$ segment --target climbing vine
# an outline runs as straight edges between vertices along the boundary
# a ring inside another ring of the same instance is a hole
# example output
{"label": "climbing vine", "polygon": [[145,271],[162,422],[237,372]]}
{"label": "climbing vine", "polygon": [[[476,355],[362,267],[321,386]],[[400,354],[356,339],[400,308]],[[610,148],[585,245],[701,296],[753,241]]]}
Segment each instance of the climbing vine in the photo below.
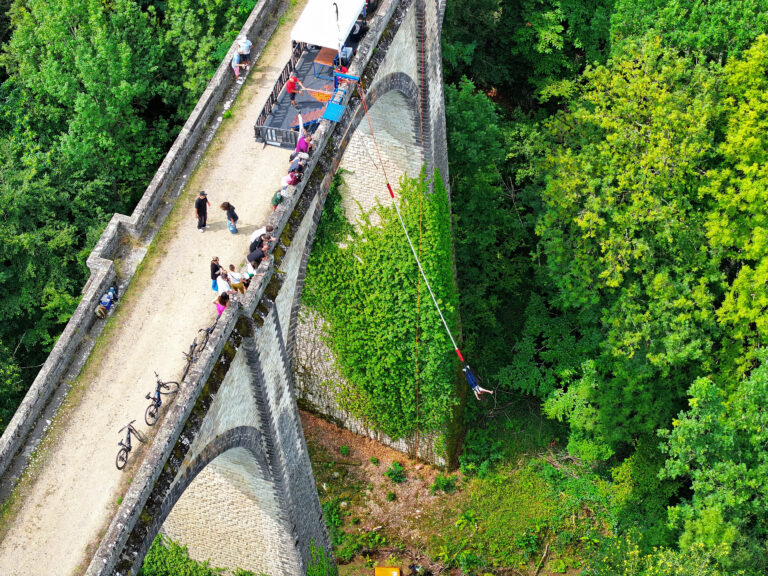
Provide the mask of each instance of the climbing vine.
{"label": "climbing vine", "polygon": [[[457,367],[450,341],[432,304],[393,207],[378,206],[360,216],[355,226],[347,222],[341,202],[342,177],[337,175],[329,194],[308,266],[303,302],[326,320],[323,337],[334,353],[338,368],[351,387],[337,397],[340,406],[396,439],[414,433],[417,427],[416,386],[418,379],[419,391],[418,426],[420,430],[436,430],[444,425],[456,400],[454,387]],[[432,193],[428,191],[428,182],[423,174],[419,179],[401,179],[398,197],[404,221],[415,244],[421,239],[421,259],[427,276],[450,326],[457,325],[457,290],[454,286],[447,193],[438,175]],[[417,320],[417,297],[420,301]]]}

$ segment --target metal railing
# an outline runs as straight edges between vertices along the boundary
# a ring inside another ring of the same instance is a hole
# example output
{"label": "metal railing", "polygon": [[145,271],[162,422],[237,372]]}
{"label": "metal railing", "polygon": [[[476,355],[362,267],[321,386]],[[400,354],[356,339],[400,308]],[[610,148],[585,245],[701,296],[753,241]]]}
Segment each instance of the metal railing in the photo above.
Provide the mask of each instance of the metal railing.
{"label": "metal railing", "polygon": [[[266,142],[274,143],[267,133],[269,131],[285,132],[286,130],[266,128],[264,125],[267,119],[275,105],[284,87],[297,65],[306,47],[306,43],[300,42],[294,44],[290,59],[283,69],[254,126],[256,140],[260,142]],[[293,145],[295,145],[297,139],[293,139]]]}

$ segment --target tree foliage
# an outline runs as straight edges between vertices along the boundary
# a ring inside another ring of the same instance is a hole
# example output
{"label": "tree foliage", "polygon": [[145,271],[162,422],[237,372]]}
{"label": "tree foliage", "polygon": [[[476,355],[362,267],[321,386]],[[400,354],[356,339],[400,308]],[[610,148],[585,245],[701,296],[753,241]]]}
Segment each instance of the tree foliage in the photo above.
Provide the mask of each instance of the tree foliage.
{"label": "tree foliage", "polygon": [[[569,423],[568,450],[611,474],[616,534],[640,533],[644,537],[617,552],[616,563],[604,558],[590,568],[597,574],[764,574],[767,567],[761,470],[763,350],[766,344],[766,202],[765,151],[768,38],[756,36],[764,29],[765,7],[761,2],[617,1],[615,5],[565,5],[551,23],[585,10],[593,20],[609,12],[612,45],[608,49],[598,25],[591,38],[571,53],[565,40],[539,61],[517,48],[499,52],[488,46],[511,46],[514,34],[541,32],[540,22],[552,17],[549,3],[540,4],[539,22],[512,25],[510,34],[498,34],[513,11],[523,12],[522,2],[475,2],[449,8],[446,38],[457,39],[446,51],[448,73],[453,80],[460,70],[502,102],[513,102],[530,110],[489,114],[468,82],[446,90],[453,193],[457,247],[483,227],[498,257],[464,261],[475,282],[461,282],[462,316],[468,341],[499,389],[537,396],[547,414]],[[473,221],[474,201],[495,207]],[[492,64],[516,61],[515,70],[497,73]],[[468,437],[468,452],[475,453],[474,438],[488,438],[481,431]],[[508,156],[503,161],[494,144],[503,139]],[[604,65],[588,65],[610,51],[611,57]],[[527,46],[532,55],[543,46],[532,39]],[[568,39],[587,36],[566,26]],[[504,210],[507,193],[514,201],[514,211]],[[520,138],[523,117],[528,138]],[[524,98],[536,94],[540,104]]]}
{"label": "tree foliage", "polygon": [[451,23],[445,28],[443,39],[444,56],[449,79],[456,81],[464,74],[485,88],[496,88],[506,96],[528,105],[532,96],[547,100],[554,97],[567,97],[572,93],[574,77],[588,64],[604,61],[606,55],[612,0],[468,0],[447,3],[446,20]]}
{"label": "tree foliage", "polygon": [[527,144],[532,146],[538,135],[527,118],[520,116],[515,124],[502,128],[502,120],[493,103],[466,78],[458,86],[446,85],[447,128],[449,148],[454,239],[458,282],[460,286],[460,304],[465,350],[481,374],[492,381],[496,379],[499,368],[509,361],[514,327],[519,324],[524,304],[520,300],[526,289],[530,264],[524,249],[529,243],[533,225],[519,198],[528,176],[521,169],[516,179],[506,182],[507,147],[512,143],[521,147],[519,163],[524,164],[537,154],[537,150],[521,150]]}
{"label": "tree foliage", "polygon": [[768,2],[764,0],[742,0],[738,2],[727,0],[617,0],[611,20],[611,38],[614,53],[645,35],[651,30],[662,36],[666,45],[687,53],[701,54],[708,59],[724,63],[729,55],[736,55],[749,46],[758,35],[765,32],[768,25]]}
{"label": "tree foliage", "polygon": [[768,550],[765,543],[768,536],[767,508],[768,492],[764,479],[768,470],[768,456],[764,449],[768,439],[768,412],[764,406],[768,392],[768,358],[763,351],[760,356],[761,364],[730,393],[724,391],[708,378],[698,378],[690,388],[689,409],[672,421],[672,428],[661,433],[669,456],[663,474],[671,478],[685,478],[690,480],[693,496],[672,508],[671,520],[682,529],[681,546],[686,549],[697,543],[704,543],[710,550],[723,545],[733,549],[730,564],[760,572],[768,566]]}
{"label": "tree foliage", "polygon": [[550,136],[555,144],[545,162],[544,204],[537,227],[554,291],[550,307],[570,317],[575,312],[582,322],[569,321],[574,339],[586,338],[595,352],[574,371],[574,363],[568,363],[554,392],[547,398],[546,409],[551,415],[569,419],[575,429],[572,438],[594,443],[594,454],[607,455],[624,448],[640,436],[651,434],[677,411],[689,378],[707,368],[716,324],[711,283],[719,281],[719,273],[700,246],[705,240],[697,190],[712,151],[713,87],[708,69],[671,55],[654,42],[643,47],[629,57],[585,72],[586,87],[582,98],[548,124]]}

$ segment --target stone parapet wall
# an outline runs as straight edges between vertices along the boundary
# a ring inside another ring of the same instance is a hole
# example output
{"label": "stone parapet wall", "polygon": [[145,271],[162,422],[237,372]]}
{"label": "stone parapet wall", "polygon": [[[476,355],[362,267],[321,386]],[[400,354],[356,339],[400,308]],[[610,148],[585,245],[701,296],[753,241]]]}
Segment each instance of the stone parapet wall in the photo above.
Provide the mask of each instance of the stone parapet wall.
{"label": "stone parapet wall", "polygon": [[[152,219],[165,217],[166,213],[158,214],[162,199],[171,191],[178,194],[180,187],[175,186],[178,176],[184,171],[191,172],[208,143],[202,136],[215,117],[224,98],[234,96],[240,87],[235,81],[229,65],[237,47],[234,42],[223,60],[130,217],[115,213],[86,261],[91,273],[84,287],[81,300],[0,440],[0,476],[7,470],[41,412],[61,382],[65,372],[72,362],[84,338],[95,322],[94,310],[105,291],[118,280],[113,260],[122,239],[128,237],[140,238],[146,236],[151,228],[162,223]],[[248,18],[241,31],[254,41],[252,53],[256,59],[272,32],[266,28],[276,19],[275,13],[284,10],[288,4],[288,0],[260,0]],[[132,280],[129,276],[119,278],[123,288]]]}

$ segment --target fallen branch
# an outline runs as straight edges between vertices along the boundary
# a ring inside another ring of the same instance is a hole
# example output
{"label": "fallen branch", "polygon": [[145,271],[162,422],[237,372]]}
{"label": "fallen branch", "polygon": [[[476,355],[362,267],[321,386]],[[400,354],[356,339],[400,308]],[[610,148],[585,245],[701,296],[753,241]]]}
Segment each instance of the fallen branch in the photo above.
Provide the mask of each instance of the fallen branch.
{"label": "fallen branch", "polygon": [[533,576],[538,576],[539,573],[548,554],[549,548],[549,544],[547,543],[544,553],[541,558],[538,564],[535,572]]}

